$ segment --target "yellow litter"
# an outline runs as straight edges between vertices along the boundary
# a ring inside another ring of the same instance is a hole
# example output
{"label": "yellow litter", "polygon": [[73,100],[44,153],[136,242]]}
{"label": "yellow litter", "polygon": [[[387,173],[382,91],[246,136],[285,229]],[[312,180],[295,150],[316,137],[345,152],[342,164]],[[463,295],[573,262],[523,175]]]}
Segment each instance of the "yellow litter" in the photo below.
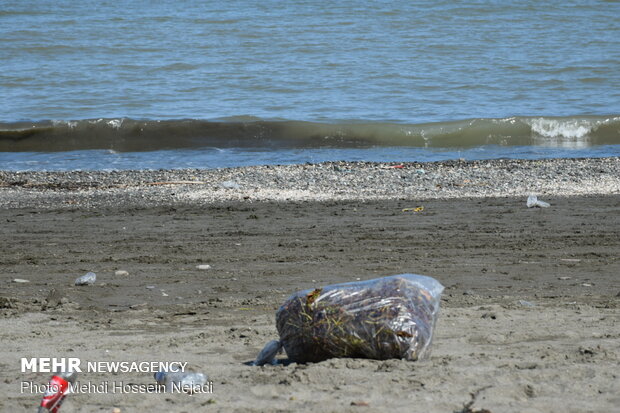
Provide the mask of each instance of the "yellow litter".
{"label": "yellow litter", "polygon": [[424,209],[423,205],[418,207],[412,208],[406,208],[402,209],[402,212],[422,212]]}

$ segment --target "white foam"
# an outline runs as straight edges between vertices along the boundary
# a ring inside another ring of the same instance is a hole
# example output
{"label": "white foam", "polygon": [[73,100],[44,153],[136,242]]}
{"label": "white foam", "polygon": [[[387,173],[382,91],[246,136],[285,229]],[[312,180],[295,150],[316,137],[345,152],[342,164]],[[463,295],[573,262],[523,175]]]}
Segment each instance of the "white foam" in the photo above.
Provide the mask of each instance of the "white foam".
{"label": "white foam", "polygon": [[123,122],[123,119],[114,119],[107,121],[107,125],[113,128],[118,129],[120,128]]}
{"label": "white foam", "polygon": [[56,120],[52,120],[52,124],[55,126],[60,126],[64,125],[71,129],[74,129],[78,124],[78,122],[76,121],[72,121]]}
{"label": "white foam", "polygon": [[581,148],[589,146],[590,134],[596,130],[602,124],[606,121],[598,121],[583,119],[561,119],[535,118],[525,122],[530,125],[533,137],[538,139],[540,144],[569,148]]}

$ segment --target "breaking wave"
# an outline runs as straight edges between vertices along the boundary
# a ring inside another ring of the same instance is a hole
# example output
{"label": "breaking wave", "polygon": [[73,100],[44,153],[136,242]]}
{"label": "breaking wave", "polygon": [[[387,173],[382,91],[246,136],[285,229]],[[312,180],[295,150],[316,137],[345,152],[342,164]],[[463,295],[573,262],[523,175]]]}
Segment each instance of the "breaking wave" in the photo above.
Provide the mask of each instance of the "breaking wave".
{"label": "breaking wave", "polygon": [[480,118],[455,121],[418,124],[378,123],[322,123],[281,120],[263,120],[249,117],[229,118],[222,120],[138,120],[126,118],[0,123],[0,152],[49,152],[96,149],[105,149],[120,152],[134,152],[170,149],[185,149],[211,147],[226,148],[238,147],[243,148],[366,148],[376,146],[393,147],[464,148],[488,145],[513,146],[544,146],[570,148],[620,144],[620,115],[606,116],[551,117],[515,117],[500,119]]}

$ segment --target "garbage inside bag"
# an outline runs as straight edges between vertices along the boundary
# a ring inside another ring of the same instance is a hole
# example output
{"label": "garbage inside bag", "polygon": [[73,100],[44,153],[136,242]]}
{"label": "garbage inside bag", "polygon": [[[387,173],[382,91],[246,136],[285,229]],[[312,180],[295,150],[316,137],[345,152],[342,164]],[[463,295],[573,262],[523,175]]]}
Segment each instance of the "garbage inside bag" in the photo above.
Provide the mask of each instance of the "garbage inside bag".
{"label": "garbage inside bag", "polygon": [[433,332],[438,314],[443,286],[436,280],[430,277],[412,274],[402,274],[372,280],[331,285],[313,290],[301,291],[293,295],[281,306],[276,315],[276,323],[282,345],[291,361],[300,362],[315,362],[334,357],[354,357],[376,359],[400,358],[410,360],[422,359],[429,353]]}

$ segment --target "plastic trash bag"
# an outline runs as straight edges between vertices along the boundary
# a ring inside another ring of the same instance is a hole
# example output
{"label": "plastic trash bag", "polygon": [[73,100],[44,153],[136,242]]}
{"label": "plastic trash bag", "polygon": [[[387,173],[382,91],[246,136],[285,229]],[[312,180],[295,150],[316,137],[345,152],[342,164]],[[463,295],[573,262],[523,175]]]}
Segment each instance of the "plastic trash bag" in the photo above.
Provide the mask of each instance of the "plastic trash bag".
{"label": "plastic trash bag", "polygon": [[440,297],[444,287],[432,277],[412,274],[402,274],[367,281],[337,284],[318,289],[301,291],[293,295],[281,306],[276,315],[276,323],[282,345],[291,361],[302,362],[315,362],[334,357],[354,357],[376,359],[400,358],[410,360],[422,359],[429,354],[434,329],[440,305]]}

